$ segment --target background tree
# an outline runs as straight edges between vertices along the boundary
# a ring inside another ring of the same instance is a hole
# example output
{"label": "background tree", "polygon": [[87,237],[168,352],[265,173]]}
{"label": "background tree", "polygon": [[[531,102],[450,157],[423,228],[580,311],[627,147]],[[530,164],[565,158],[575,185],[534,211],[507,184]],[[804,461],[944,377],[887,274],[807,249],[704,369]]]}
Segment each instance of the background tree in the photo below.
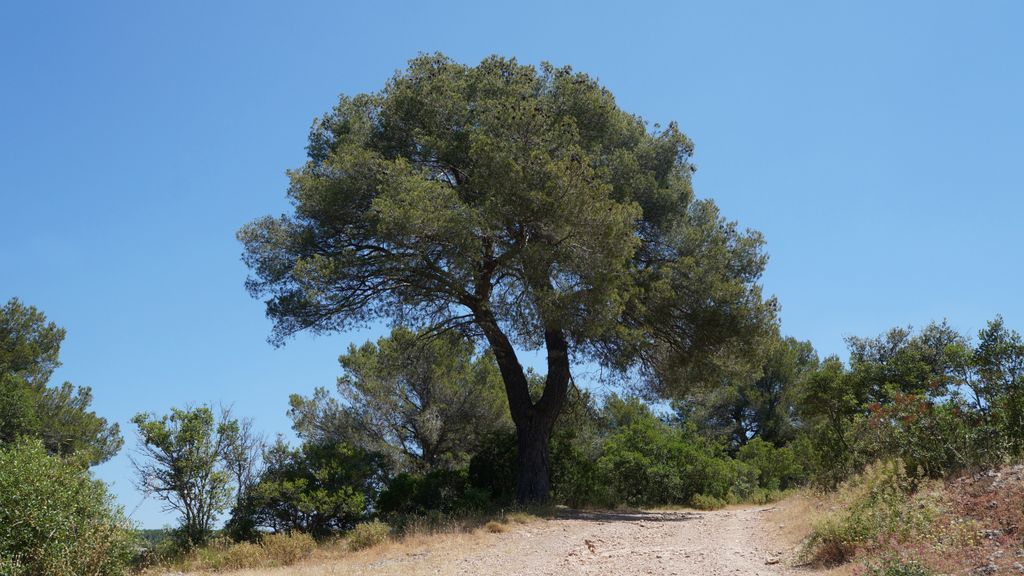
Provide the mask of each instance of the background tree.
{"label": "background tree", "polygon": [[426,472],[441,467],[449,468],[466,463],[486,435],[511,427],[501,379],[492,355],[476,354],[472,343],[452,332],[428,338],[399,327],[387,337],[359,347],[353,345],[339,358],[344,371],[337,384],[342,401],[338,402],[321,389],[310,398],[292,395],[290,412],[296,430],[304,439],[314,442],[349,442],[369,452],[388,454],[397,470]]}
{"label": "background tree", "polygon": [[11,299],[0,310],[0,443],[10,443],[21,437],[40,438],[49,453],[65,456],[75,454],[90,466],[103,462],[117,453],[123,444],[118,425],[111,424],[88,409],[93,398],[89,387],[76,388],[67,382],[55,387],[48,386],[52,373],[60,366],[59,351],[66,332],[54,323],[47,321],[46,316],[34,307],[25,305],[16,299]]}
{"label": "background tree", "polygon": [[141,458],[132,459],[138,477],[140,490],[149,495],[154,495],[165,503],[165,510],[177,512],[181,517],[179,536],[183,545],[189,547],[205,543],[212,531],[214,521],[232,502],[231,470],[227,467],[229,454],[237,439],[239,428],[237,420],[216,419],[213,410],[206,406],[182,409],[172,408],[171,413],[158,418],[151,414],[139,413],[131,421],[138,426]]}
{"label": "background tree", "polygon": [[382,484],[386,468],[383,457],[343,443],[320,443],[304,442],[298,449],[292,449],[279,439],[267,452],[265,459],[267,466],[254,487],[246,493],[240,506],[235,509],[228,527],[239,537],[253,537],[259,528],[282,532],[302,531],[321,539],[335,532],[349,529],[366,517]]}
{"label": "background tree", "polygon": [[[437,55],[416,57],[379,92],[344,98],[311,129],[306,165],[290,173],[293,215],[255,220],[238,232],[253,276],[246,283],[253,296],[267,298],[267,314],[275,323],[272,341],[280,343],[298,331],[331,332],[383,317],[440,331],[454,328],[488,343],[502,376],[518,443],[517,499],[521,502],[547,500],[549,493],[548,444],[555,421],[567,398],[573,361],[592,360],[617,369],[671,372],[670,385],[711,372],[773,324],[773,306],[764,304],[756,281],[765,266],[759,234],[742,232],[721,217],[712,201],[695,199],[691,186],[691,141],[673,124],[651,131],[641,118],[618,109],[612,94],[587,75],[547,65],[537,68],[494,56],[471,68]],[[546,380],[539,397],[533,398],[517,347],[546,353]]]}
{"label": "background tree", "polygon": [[798,430],[798,391],[803,379],[818,366],[819,360],[811,344],[790,337],[784,338],[775,337],[767,340],[760,369],[754,374],[726,374],[721,381],[710,386],[698,384],[686,400],[676,405],[685,418],[692,419],[707,434],[725,438],[734,451],[756,437],[778,446],[782,446],[794,439]]}
{"label": "background tree", "polygon": [[[245,496],[258,482],[263,470],[263,455],[268,446],[264,436],[255,429],[252,418],[238,418],[237,423],[237,430],[224,451],[224,463],[231,476],[235,486],[235,506],[241,505]],[[231,411],[227,409],[221,409],[221,422],[232,421]]]}

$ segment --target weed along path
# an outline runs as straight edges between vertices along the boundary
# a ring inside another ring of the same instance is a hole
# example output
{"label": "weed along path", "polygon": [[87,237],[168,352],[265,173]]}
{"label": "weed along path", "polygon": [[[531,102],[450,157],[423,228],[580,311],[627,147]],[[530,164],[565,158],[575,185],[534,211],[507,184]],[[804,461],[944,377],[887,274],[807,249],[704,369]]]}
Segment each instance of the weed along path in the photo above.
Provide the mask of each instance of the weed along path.
{"label": "weed along path", "polygon": [[786,566],[791,546],[781,543],[773,532],[777,527],[770,517],[770,505],[708,512],[667,511],[610,513],[567,512],[559,517],[504,524],[497,534],[483,529],[470,533],[417,536],[358,552],[319,555],[302,564],[286,568],[245,571],[236,574],[253,576],[374,575],[396,576],[421,575],[620,575],[767,576],[811,573]]}

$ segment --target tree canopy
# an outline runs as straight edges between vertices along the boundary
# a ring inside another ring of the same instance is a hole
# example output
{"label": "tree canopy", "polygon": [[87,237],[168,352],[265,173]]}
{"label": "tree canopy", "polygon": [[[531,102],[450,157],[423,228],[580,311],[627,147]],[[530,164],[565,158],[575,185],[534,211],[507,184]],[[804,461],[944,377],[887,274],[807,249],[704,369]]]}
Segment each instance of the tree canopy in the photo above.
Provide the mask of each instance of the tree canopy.
{"label": "tree canopy", "polygon": [[115,455],[123,444],[118,424],[111,424],[88,409],[92,401],[91,388],[75,387],[68,381],[54,387],[48,385],[53,373],[61,364],[59,359],[60,347],[66,331],[47,319],[44,313],[15,299],[11,299],[0,310],[0,443],[10,443],[21,437],[38,438],[50,453],[65,456],[75,455],[90,465],[101,463]]}
{"label": "tree canopy", "polygon": [[[340,331],[380,318],[440,330],[457,329],[488,344],[498,364],[519,438],[519,499],[532,500],[547,498],[547,442],[569,386],[571,362],[589,360],[618,370],[673,373],[673,377],[651,380],[669,385],[706,374],[751,343],[774,322],[774,301],[765,302],[756,282],[765,265],[761,236],[723,219],[713,201],[696,199],[691,186],[693,144],[673,122],[662,129],[619,109],[612,94],[593,78],[564,67],[522,65],[512,59],[489,57],[476,66],[461,65],[439,54],[416,57],[379,92],[342,97],[335,108],[312,125],[306,164],[289,173],[293,214],[259,219],[240,229],[245,261],[253,272],[246,285],[254,296],[266,298],[268,316],[274,320],[273,342],[281,343],[297,331]],[[548,366],[542,395],[533,399],[516,349],[545,349]]]}
{"label": "tree canopy", "polygon": [[320,388],[309,398],[292,394],[290,413],[296,430],[304,440],[316,443],[348,442],[369,451],[388,455],[396,470],[421,471],[464,464],[487,434],[511,427],[501,379],[492,355],[476,354],[472,343],[450,333],[426,339],[406,329],[398,328],[387,337],[358,346],[352,345],[339,359],[345,373],[338,379],[339,401]]}

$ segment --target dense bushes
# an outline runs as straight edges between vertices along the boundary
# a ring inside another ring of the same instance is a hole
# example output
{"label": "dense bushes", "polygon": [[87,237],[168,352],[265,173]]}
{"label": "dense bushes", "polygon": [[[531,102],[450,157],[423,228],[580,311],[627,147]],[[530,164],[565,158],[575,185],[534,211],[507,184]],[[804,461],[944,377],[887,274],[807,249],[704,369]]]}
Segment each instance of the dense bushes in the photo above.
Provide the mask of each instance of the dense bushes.
{"label": "dense bushes", "polygon": [[486,509],[490,504],[490,492],[484,488],[471,485],[467,469],[449,470],[440,469],[421,475],[405,473],[397,475],[380,495],[377,502],[377,512],[383,515],[423,515],[435,512],[443,514],[456,514]]}
{"label": "dense bushes", "polygon": [[42,443],[34,441],[12,444],[0,449],[0,573],[4,576],[78,576],[84,574],[107,576],[125,574],[135,552],[135,539],[120,510],[112,505],[112,499],[101,482],[91,479],[80,462],[48,455]]}
{"label": "dense bushes", "polygon": [[910,476],[936,478],[962,470],[991,467],[1024,455],[1024,341],[1019,334],[1006,328],[998,317],[979,332],[976,343],[943,324],[933,324],[916,333],[899,327],[872,339],[849,338],[850,360],[847,366],[832,356],[800,383],[797,406],[802,424],[799,437],[793,446],[813,482],[832,488],[878,459],[897,458],[904,463]]}
{"label": "dense bushes", "polygon": [[384,479],[384,465],[380,457],[344,444],[318,444],[306,443],[295,450],[279,442],[266,455],[267,469],[234,512],[228,527],[230,532],[240,538],[253,538],[259,528],[288,533],[295,531],[307,533],[318,538],[352,528],[356,523],[365,518]]}
{"label": "dense bushes", "polygon": [[878,463],[866,469],[864,473],[846,483],[837,499],[842,503],[841,510],[818,525],[808,539],[804,553],[808,560],[824,564],[836,564],[847,561],[860,549],[869,549],[890,540],[907,539],[916,533],[927,530],[936,511],[925,495],[915,495],[917,481],[907,473],[904,465],[896,460]]}
{"label": "dense bushes", "polygon": [[[803,472],[791,450],[756,439],[740,450],[737,460],[729,456],[724,445],[700,435],[690,426],[661,419],[646,404],[635,398],[623,398],[612,395],[599,410],[588,397],[581,398],[582,406],[571,407],[568,425],[558,426],[553,438],[551,454],[552,490],[557,502],[575,506],[615,507],[620,506],[688,505],[718,507],[729,501],[766,500],[771,492],[791,487],[803,479]],[[497,502],[510,503],[515,462],[515,442],[512,436],[499,436],[491,439],[471,461],[469,475],[473,485],[485,489]]]}

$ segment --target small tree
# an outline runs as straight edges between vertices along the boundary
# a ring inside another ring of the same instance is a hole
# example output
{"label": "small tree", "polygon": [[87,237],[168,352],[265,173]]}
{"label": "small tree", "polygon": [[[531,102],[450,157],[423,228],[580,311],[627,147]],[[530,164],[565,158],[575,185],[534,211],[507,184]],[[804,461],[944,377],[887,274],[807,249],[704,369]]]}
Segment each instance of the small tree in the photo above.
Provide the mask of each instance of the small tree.
{"label": "small tree", "polygon": [[279,439],[266,453],[266,467],[256,484],[244,496],[241,504],[234,511],[228,528],[239,538],[251,538],[261,528],[282,532],[301,531],[319,538],[354,527],[356,523],[365,518],[381,485],[385,469],[383,457],[343,443],[303,443],[298,449],[292,449]]}
{"label": "small tree", "polygon": [[181,517],[180,536],[183,546],[188,547],[205,543],[211,533],[214,521],[231,503],[233,490],[231,471],[228,466],[228,458],[237,442],[239,427],[237,420],[217,418],[208,406],[182,409],[172,408],[171,414],[160,417],[145,413],[136,414],[131,421],[138,426],[141,459],[132,458],[139,482],[139,488],[148,495],[154,495],[165,503],[165,510],[177,512]]}
{"label": "small tree", "polygon": [[[264,436],[255,430],[252,418],[239,418],[237,422],[237,431],[233,439],[227,446],[224,456],[225,464],[234,482],[236,495],[235,506],[241,505],[245,496],[258,482],[263,470],[263,453],[268,447]],[[229,409],[221,409],[221,422],[231,421],[231,414]]]}
{"label": "small tree", "polygon": [[357,347],[353,344],[340,359],[345,374],[337,380],[342,402],[337,402],[321,389],[310,398],[292,395],[290,412],[297,432],[306,440],[314,442],[350,442],[371,452],[388,454],[398,469],[421,472],[464,464],[487,434],[511,428],[501,377],[492,356],[475,353],[473,344],[453,332],[429,338],[398,327],[388,337]]}

